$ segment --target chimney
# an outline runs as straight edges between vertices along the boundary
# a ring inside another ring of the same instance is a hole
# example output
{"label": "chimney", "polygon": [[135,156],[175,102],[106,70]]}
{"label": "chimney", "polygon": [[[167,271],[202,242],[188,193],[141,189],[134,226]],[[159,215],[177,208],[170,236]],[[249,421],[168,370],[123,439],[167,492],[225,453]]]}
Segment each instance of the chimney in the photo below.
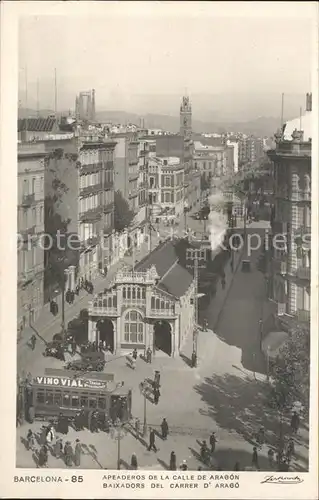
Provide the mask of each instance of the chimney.
{"label": "chimney", "polygon": [[312,93],[307,93],[306,96],[306,110],[307,112],[312,111]]}

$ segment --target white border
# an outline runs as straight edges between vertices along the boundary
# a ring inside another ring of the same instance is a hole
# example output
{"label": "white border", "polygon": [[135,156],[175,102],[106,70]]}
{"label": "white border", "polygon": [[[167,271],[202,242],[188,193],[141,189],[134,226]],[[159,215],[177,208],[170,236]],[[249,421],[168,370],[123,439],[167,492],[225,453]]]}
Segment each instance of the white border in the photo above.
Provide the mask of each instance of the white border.
{"label": "white border", "polygon": [[[16,177],[17,137],[16,128],[18,83],[18,17],[34,15],[66,15],[92,17],[105,15],[112,16],[135,16],[190,17],[200,16],[255,17],[260,16],[269,18],[270,24],[273,17],[311,17],[314,21],[314,40],[312,93],[314,110],[318,110],[318,6],[316,2],[185,2],[128,2],[106,2],[8,2],[1,2],[1,55],[0,128],[1,181],[0,212],[1,222],[0,255],[1,270],[0,333],[0,356],[1,414],[0,497],[41,498],[51,497],[62,498],[110,498],[118,497],[147,498],[151,497],[165,498],[169,497],[184,498],[240,498],[317,499],[318,455],[318,259],[315,251],[312,252],[312,317],[311,374],[312,379],[311,396],[311,410],[310,473],[298,474],[305,481],[299,485],[289,486],[260,484],[266,473],[248,472],[240,473],[240,488],[236,490],[220,490],[206,489],[188,490],[187,496],[185,490],[167,489],[152,490],[147,487],[143,490],[102,490],[103,471],[83,471],[84,483],[80,484],[64,483],[62,488],[56,483],[36,483],[32,485],[12,482],[15,471],[15,429],[16,331],[16,210],[17,186]],[[318,248],[318,116],[313,112],[312,194],[313,198],[312,207],[313,249]],[[68,470],[57,470],[56,474],[63,478],[71,475]],[[47,475],[43,470],[31,469],[30,473],[41,476]],[[174,474],[165,471],[156,475],[171,476]],[[54,473],[54,469],[49,469],[48,474]],[[296,72],[299,67],[296,60]],[[47,34],[53,37],[57,34]]]}

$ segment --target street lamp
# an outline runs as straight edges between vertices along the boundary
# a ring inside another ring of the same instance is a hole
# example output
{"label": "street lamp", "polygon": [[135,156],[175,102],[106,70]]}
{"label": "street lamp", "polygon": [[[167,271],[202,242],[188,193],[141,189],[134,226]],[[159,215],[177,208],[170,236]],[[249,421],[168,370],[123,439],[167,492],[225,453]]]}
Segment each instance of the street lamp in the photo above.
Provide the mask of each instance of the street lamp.
{"label": "street lamp", "polygon": [[124,429],[124,425],[118,417],[111,427],[115,432],[115,441],[116,439],[118,443],[117,450],[117,469],[120,470],[121,466],[121,449],[120,445],[121,441],[125,436],[127,432],[125,428]]}
{"label": "street lamp", "polygon": [[147,382],[145,378],[144,381],[140,383],[140,391],[144,398],[144,408],[143,427],[143,438],[147,433],[147,401],[146,392]]}

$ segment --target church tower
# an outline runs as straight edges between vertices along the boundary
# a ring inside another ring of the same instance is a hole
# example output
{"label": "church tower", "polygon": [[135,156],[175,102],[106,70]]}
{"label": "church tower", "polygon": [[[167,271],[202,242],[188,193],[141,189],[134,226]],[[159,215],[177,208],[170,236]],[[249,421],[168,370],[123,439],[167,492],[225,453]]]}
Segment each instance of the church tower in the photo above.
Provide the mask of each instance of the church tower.
{"label": "church tower", "polygon": [[182,101],[182,103],[180,109],[180,134],[186,139],[191,140],[192,136],[192,111],[190,101],[188,96],[183,96]]}

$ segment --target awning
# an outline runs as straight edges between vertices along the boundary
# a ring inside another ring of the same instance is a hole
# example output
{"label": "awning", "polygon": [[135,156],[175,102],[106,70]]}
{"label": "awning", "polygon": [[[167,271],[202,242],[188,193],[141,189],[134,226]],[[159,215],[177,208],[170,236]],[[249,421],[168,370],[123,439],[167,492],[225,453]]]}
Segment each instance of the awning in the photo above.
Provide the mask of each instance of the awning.
{"label": "awning", "polygon": [[278,354],[281,347],[285,344],[289,337],[288,333],[284,331],[277,331],[273,332],[270,332],[265,338],[262,342],[262,351],[266,354],[271,358],[275,358]]}

